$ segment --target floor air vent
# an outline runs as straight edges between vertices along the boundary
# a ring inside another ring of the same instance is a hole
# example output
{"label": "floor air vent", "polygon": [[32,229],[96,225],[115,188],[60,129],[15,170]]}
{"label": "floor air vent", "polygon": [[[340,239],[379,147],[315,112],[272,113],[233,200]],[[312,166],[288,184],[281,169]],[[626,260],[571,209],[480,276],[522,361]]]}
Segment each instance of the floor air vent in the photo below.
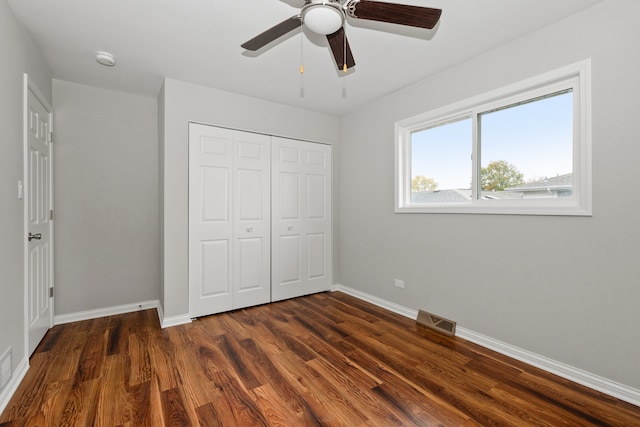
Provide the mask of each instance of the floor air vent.
{"label": "floor air vent", "polygon": [[442,333],[451,336],[455,336],[456,322],[435,315],[424,311],[420,310],[417,319],[417,323]]}

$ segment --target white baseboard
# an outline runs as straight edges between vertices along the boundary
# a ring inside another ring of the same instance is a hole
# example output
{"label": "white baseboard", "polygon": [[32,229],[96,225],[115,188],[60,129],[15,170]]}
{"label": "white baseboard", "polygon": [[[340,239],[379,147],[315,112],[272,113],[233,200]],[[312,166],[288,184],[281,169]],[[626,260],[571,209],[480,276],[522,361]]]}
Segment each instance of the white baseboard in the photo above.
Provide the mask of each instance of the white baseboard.
{"label": "white baseboard", "polygon": [[[494,339],[458,326],[456,330],[456,336],[520,361],[544,370],[574,382],[598,391],[640,407],[640,390],[619,383],[571,366]],[[409,318],[416,319],[419,311],[410,309],[380,298],[336,283],[330,290],[339,291]]]}
{"label": "white baseboard", "polygon": [[58,315],[54,317],[54,324],[57,325],[79,321],[95,319],[97,318],[149,309],[156,309],[161,327],[164,328],[182,324],[191,323],[191,318],[189,314],[169,317],[165,317],[161,304],[158,300],[153,300],[141,302],[92,310],[88,310],[70,314]]}
{"label": "white baseboard", "polygon": [[164,314],[163,310],[162,305],[159,301],[157,308],[157,313],[160,325],[161,325],[161,329],[163,326],[162,327],[163,322]]}
{"label": "white baseboard", "polygon": [[474,332],[463,328],[458,327],[456,333],[457,336],[510,357],[590,388],[635,405],[640,407],[640,390],[635,389],[630,387],[585,371],[531,352]]}
{"label": "white baseboard", "polygon": [[86,320],[89,320],[107,316],[127,313],[154,308],[158,309],[160,305],[158,300],[152,300],[136,303],[123,305],[83,311],[73,313],[54,316],[54,324],[57,325]]}
{"label": "white baseboard", "polygon": [[161,304],[159,304],[157,309],[160,322],[161,326],[163,329],[168,327],[175,326],[183,324],[191,323],[191,317],[188,315],[181,315],[177,316],[165,317]]}
{"label": "white baseboard", "polygon": [[375,305],[404,316],[413,319],[417,318],[418,312],[417,310],[413,310],[372,295],[338,284],[334,284],[331,288],[332,291],[339,291],[357,298],[371,303]]}
{"label": "white baseboard", "polygon": [[4,411],[26,374],[29,368],[29,360],[25,357],[19,364],[16,369],[13,373],[11,379],[4,389],[0,394],[0,415]]}

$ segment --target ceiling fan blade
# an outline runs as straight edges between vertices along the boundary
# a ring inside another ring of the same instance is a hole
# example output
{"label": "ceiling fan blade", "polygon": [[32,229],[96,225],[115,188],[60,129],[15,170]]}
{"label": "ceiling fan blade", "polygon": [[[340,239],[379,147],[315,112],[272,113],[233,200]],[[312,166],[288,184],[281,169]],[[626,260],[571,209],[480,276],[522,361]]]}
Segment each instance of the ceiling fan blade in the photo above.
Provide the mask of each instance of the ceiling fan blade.
{"label": "ceiling fan blade", "polygon": [[343,28],[341,27],[339,30],[332,34],[326,36],[335,60],[337,66],[339,70],[343,70],[345,61],[345,49],[346,51],[346,63],[348,69],[356,65],[347,39]]}
{"label": "ceiling fan blade", "polygon": [[347,5],[346,9],[349,16],[360,19],[391,23],[422,28],[431,29],[436,25],[440,18],[442,10],[438,9],[417,6],[366,0],[352,0]]}
{"label": "ceiling fan blade", "polygon": [[252,51],[256,51],[275,40],[284,35],[297,28],[300,28],[302,24],[301,15],[296,15],[276,25],[241,45],[245,49]]}

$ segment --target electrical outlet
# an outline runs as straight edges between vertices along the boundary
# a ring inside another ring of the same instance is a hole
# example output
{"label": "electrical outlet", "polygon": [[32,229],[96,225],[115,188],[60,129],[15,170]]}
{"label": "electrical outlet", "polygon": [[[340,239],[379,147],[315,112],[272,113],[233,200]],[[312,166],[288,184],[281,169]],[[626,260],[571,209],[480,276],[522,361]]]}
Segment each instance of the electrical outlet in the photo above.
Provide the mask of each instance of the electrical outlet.
{"label": "electrical outlet", "polygon": [[406,287],[404,281],[399,279],[395,279],[394,283],[395,287],[402,288]]}

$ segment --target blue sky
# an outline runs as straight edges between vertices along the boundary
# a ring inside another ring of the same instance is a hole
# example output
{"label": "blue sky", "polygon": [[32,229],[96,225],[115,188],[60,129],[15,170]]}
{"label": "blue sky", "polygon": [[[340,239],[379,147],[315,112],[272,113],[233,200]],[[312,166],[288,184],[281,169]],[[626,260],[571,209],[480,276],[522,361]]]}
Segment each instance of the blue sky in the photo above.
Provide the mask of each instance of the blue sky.
{"label": "blue sky", "polygon": [[[513,165],[524,174],[525,181],[564,174],[572,172],[573,106],[573,93],[566,93],[517,106],[480,115],[481,133],[481,165],[485,168],[491,161],[505,160]],[[412,133],[412,176],[421,175],[432,178],[439,183],[439,189],[469,188],[471,181],[472,122],[470,118],[441,126]]]}

